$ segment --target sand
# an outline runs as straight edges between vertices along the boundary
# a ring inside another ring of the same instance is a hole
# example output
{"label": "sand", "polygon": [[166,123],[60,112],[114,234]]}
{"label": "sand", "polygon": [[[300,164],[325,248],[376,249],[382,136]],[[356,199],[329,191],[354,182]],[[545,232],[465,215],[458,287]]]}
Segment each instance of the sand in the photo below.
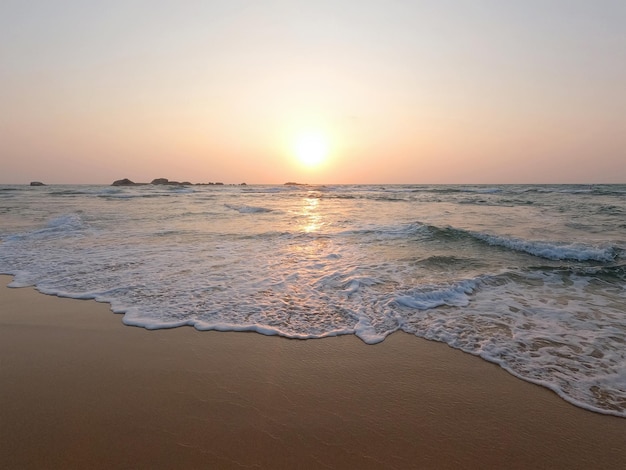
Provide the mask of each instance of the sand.
{"label": "sand", "polygon": [[4,469],[51,468],[181,468],[254,469],[331,468],[341,469],[480,468],[626,468],[626,419],[596,414],[570,405],[549,390],[518,380],[497,366],[437,343],[396,332],[379,345],[369,346],[352,336],[303,341],[245,333],[199,332],[191,328],[151,331],[125,326],[106,304],[45,296],[30,288],[12,289],[5,287],[11,278],[3,275],[0,279],[0,466]]}

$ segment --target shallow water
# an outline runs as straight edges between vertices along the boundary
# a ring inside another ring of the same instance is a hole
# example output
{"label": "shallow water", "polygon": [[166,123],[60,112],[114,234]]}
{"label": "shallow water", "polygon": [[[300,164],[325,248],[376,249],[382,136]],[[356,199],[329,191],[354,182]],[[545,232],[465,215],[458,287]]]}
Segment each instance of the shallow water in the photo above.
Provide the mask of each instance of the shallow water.
{"label": "shallow water", "polygon": [[388,186],[150,186],[128,187],[92,186],[0,186],[0,273],[15,275],[12,287],[34,285],[44,293],[109,302],[126,324],[159,329],[191,324],[199,330],[249,330],[295,338],[312,338],[353,333],[368,343],[377,343],[398,329],[448,344],[497,363],[518,377],[549,387],[574,404],[603,413],[626,417],[626,186]]}

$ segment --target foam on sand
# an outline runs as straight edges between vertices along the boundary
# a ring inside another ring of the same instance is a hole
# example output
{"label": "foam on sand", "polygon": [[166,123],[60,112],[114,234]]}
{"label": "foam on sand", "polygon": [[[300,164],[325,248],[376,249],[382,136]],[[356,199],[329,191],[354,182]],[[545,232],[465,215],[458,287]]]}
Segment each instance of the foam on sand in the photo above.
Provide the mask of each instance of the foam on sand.
{"label": "foam on sand", "polygon": [[0,460],[5,468],[121,468],[130,465],[137,468],[362,468],[533,468],[539,461],[544,468],[620,468],[624,467],[623,437],[626,432],[626,420],[593,413],[569,405],[548,390],[516,379],[496,366],[441,344],[398,333],[372,348],[351,335],[312,341],[296,341],[245,333],[197,332],[190,328],[150,331],[122,326],[106,305],[41,295],[30,289],[0,289],[0,411]]}

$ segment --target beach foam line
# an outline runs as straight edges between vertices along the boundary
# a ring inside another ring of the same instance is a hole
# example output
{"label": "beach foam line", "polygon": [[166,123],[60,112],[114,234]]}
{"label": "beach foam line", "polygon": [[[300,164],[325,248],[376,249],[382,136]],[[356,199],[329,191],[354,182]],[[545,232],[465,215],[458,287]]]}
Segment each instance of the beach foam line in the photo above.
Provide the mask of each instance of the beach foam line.
{"label": "beach foam line", "polygon": [[101,304],[42,295],[31,288],[7,289],[8,277],[0,277],[0,370],[1,395],[0,458],[5,468],[124,468],[131,461],[136,468],[335,468],[339,469],[420,468],[531,468],[539,462],[547,468],[622,468],[626,462],[622,447],[626,420],[593,413],[568,405],[549,390],[518,380],[496,366],[443,345],[398,332],[376,347],[367,346],[352,335],[313,341],[296,341],[245,333],[197,332],[190,328],[154,331],[126,327]]}

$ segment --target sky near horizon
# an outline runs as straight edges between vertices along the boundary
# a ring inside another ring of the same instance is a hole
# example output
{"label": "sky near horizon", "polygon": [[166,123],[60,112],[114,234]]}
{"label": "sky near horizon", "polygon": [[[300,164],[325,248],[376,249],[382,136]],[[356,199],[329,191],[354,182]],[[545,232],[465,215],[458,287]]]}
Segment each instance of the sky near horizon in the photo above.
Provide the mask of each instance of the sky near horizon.
{"label": "sky near horizon", "polygon": [[279,1],[52,0],[3,0],[0,6],[0,183],[109,183],[121,177],[144,183],[158,177],[196,182],[301,183],[626,183],[626,0],[435,1],[349,0]]}

